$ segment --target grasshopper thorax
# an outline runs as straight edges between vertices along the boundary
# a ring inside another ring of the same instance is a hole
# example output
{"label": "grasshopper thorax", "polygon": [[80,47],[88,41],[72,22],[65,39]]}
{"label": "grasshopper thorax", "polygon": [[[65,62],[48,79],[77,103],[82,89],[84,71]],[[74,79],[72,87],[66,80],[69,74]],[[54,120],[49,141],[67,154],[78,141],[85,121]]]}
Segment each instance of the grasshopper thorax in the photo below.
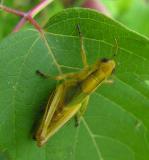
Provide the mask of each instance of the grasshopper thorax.
{"label": "grasshopper thorax", "polygon": [[91,72],[91,74],[82,82],[81,87],[83,92],[87,94],[89,94],[93,92],[100,84],[110,76],[115,68],[116,63],[115,62],[114,60],[106,59],[102,59],[95,64],[93,72]]}

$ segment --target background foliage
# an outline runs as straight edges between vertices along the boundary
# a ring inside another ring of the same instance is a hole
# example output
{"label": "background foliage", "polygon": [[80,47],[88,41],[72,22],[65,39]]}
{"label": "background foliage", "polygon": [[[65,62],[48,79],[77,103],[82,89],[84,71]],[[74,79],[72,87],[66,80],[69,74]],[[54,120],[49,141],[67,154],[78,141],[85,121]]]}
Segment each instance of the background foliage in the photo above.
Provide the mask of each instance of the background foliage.
{"label": "background foliage", "polygon": [[[136,31],[147,36],[149,36],[149,23],[148,19],[149,15],[149,4],[148,0],[94,0],[100,3],[102,2],[105,6],[107,10],[110,14],[110,16],[114,18]],[[40,24],[40,25],[44,26],[50,17],[56,13],[67,7],[79,7],[85,3],[85,0],[54,0],[54,2],[43,10],[42,12],[37,18]],[[19,18],[15,16],[9,14],[2,11],[0,11],[0,22],[1,20],[0,27],[0,39],[9,34],[12,30],[16,23],[18,22]],[[0,2],[2,2],[6,5],[23,11],[26,11],[30,9],[38,3],[39,3],[39,0],[18,0],[8,1],[4,0]],[[91,6],[87,6],[85,7],[89,7]]]}

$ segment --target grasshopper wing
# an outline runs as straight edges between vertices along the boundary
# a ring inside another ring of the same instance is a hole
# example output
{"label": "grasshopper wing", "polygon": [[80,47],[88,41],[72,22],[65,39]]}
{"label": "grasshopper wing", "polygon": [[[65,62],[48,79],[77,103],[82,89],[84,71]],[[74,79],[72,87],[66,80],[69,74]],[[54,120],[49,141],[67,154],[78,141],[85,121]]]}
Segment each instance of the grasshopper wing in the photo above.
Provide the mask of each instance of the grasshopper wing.
{"label": "grasshopper wing", "polygon": [[65,92],[64,85],[60,85],[58,86],[57,86],[55,90],[54,90],[50,96],[50,97],[47,104],[45,112],[41,120],[40,124],[36,133],[35,137],[38,143],[40,144],[40,141],[42,141],[42,139],[45,139],[49,125],[50,124],[54,114],[55,114],[55,111],[59,109],[58,108],[62,102],[64,93]]}
{"label": "grasshopper wing", "polygon": [[54,114],[48,127],[47,132],[44,139],[40,140],[40,142],[38,142],[38,145],[41,146],[46,143],[49,138],[53,135],[68,121],[78,112],[81,106],[81,102],[80,104],[77,104],[73,106],[69,106],[69,105],[63,108],[63,110],[61,112]]}

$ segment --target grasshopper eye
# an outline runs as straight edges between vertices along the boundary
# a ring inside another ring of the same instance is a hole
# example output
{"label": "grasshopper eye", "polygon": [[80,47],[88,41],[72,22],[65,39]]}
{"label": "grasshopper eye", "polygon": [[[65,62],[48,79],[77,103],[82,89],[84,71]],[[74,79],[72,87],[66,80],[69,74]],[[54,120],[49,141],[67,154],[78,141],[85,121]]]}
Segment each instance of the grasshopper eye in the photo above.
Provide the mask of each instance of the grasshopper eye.
{"label": "grasshopper eye", "polygon": [[105,63],[109,61],[110,60],[106,58],[102,58],[100,61]]}

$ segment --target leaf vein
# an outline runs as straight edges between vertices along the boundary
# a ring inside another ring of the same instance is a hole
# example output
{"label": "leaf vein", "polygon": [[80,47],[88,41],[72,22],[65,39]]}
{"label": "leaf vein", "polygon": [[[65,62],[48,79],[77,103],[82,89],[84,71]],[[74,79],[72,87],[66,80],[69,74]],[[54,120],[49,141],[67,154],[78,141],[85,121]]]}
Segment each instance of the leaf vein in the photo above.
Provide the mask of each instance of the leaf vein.
{"label": "leaf vein", "polygon": [[89,127],[84,118],[82,116],[82,119],[83,123],[89,134],[92,140],[94,146],[96,150],[98,156],[100,160],[104,160],[104,159],[98,146],[92,132]]}

